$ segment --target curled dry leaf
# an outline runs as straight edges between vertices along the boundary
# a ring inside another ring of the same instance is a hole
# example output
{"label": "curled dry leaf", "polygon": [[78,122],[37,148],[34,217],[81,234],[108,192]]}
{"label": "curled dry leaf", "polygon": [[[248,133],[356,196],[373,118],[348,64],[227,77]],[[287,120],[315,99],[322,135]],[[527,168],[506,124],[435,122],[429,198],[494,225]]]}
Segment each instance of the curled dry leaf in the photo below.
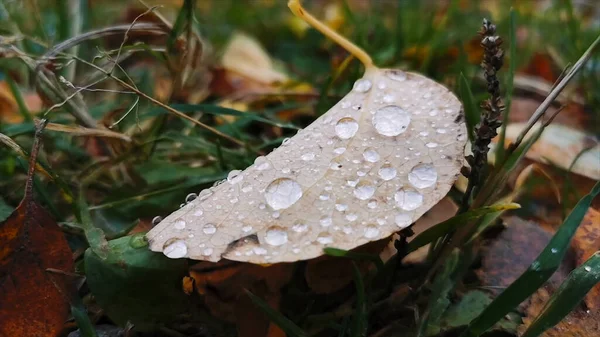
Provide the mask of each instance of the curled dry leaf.
{"label": "curled dry leaf", "polygon": [[304,260],[322,255],[324,246],[349,250],[366,243],[384,238],[411,224],[444,197],[456,179],[462,166],[466,133],[461,103],[447,88],[421,75],[394,69],[379,69],[373,65],[368,55],[306,13],[297,2],[292,1],[290,6],[295,13],[355,54],[365,64],[366,72],[343,99],[314,122],[267,156],[257,158],[254,164],[242,172],[232,171],[226,182],[201,192],[198,198],[170,215],[148,233],[151,250],[162,252],[169,257],[216,261],[222,258],[255,263],[269,263]]}

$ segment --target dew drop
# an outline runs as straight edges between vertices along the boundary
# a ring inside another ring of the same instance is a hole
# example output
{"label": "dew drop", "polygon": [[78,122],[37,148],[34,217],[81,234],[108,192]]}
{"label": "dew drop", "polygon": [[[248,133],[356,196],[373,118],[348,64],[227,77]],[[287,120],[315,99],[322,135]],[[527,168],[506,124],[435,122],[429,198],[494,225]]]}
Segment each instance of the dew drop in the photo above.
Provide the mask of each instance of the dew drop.
{"label": "dew drop", "polygon": [[351,106],[351,102],[349,101],[345,101],[341,102],[341,108],[346,109],[350,107]]}
{"label": "dew drop", "polygon": [[320,222],[321,226],[326,227],[330,226],[332,223],[332,218],[328,216],[323,216],[320,220]]}
{"label": "dew drop", "polygon": [[265,198],[268,205],[275,210],[285,209],[291,206],[301,198],[303,193],[300,185],[294,180],[287,178],[279,178],[272,181],[265,190]]}
{"label": "dew drop", "polygon": [[213,248],[208,247],[210,248],[205,248],[202,253],[203,256],[208,256],[212,255],[213,251]]}
{"label": "dew drop", "polygon": [[369,200],[369,201],[367,205],[368,208],[373,209],[377,208],[378,205],[377,200],[373,199]]}
{"label": "dew drop", "polygon": [[438,128],[436,131],[437,133],[442,134],[446,134],[447,132],[447,130],[443,128]]}
{"label": "dew drop", "polygon": [[395,217],[395,222],[398,227],[403,228],[404,228],[408,226],[412,223],[412,218],[409,214],[405,213],[398,213]]}
{"label": "dew drop", "polygon": [[306,153],[302,155],[301,158],[304,161],[311,161],[315,158],[315,154],[313,153]]}
{"label": "dew drop", "polygon": [[202,190],[198,195],[198,199],[201,201],[205,200],[211,196],[212,194],[212,190],[210,189],[204,189],[206,190]]}
{"label": "dew drop", "polygon": [[240,229],[245,233],[249,233],[248,232],[252,231],[253,227],[252,229],[252,226],[244,226]]}
{"label": "dew drop", "polygon": [[392,103],[395,101],[395,96],[394,96],[390,94],[387,94],[383,96],[382,101],[387,104]]}
{"label": "dew drop", "polygon": [[372,197],[375,191],[375,187],[373,186],[369,183],[365,181],[360,181],[356,186],[354,190],[354,196],[361,200],[366,200]]}
{"label": "dew drop", "polygon": [[408,176],[408,180],[414,187],[419,188],[425,188],[433,186],[437,181],[437,172],[434,166],[430,164],[420,164],[412,168],[412,169]]}
{"label": "dew drop", "polygon": [[389,164],[385,164],[379,169],[378,173],[379,175],[383,180],[388,181],[396,177],[397,173],[397,171],[394,167]]}
{"label": "dew drop", "polygon": [[267,254],[267,250],[265,248],[259,247],[254,247],[253,250],[254,254],[259,255],[263,255]]}
{"label": "dew drop", "polygon": [[327,194],[323,194],[319,196],[319,199],[323,201],[329,200],[330,198],[331,197]]}
{"label": "dew drop", "polygon": [[376,150],[372,148],[368,148],[363,152],[363,156],[366,161],[374,163],[380,160],[380,156]]}
{"label": "dew drop", "polygon": [[351,222],[357,220],[358,216],[357,214],[351,213],[349,214],[347,214],[345,218],[347,218],[345,219]]}
{"label": "dew drop", "polygon": [[174,228],[181,230],[185,228],[186,226],[186,222],[182,219],[178,219],[180,220],[175,221],[174,226]]}
{"label": "dew drop", "polygon": [[318,235],[317,239],[316,239],[318,243],[325,245],[326,244],[330,244],[333,242],[333,238],[332,237],[329,233],[322,233]]}
{"label": "dew drop", "polygon": [[302,222],[297,222],[292,226],[292,230],[295,232],[299,233],[304,232],[308,229],[308,225]]}
{"label": "dew drop", "polygon": [[425,144],[427,146],[425,147],[431,148],[435,148],[439,145],[438,144],[434,142],[430,142]]}
{"label": "dew drop", "polygon": [[417,208],[421,206],[423,202],[423,196],[419,192],[412,190],[402,188],[396,192],[394,196],[396,203],[401,209],[409,211]]}
{"label": "dew drop", "polygon": [[213,234],[216,232],[216,226],[213,224],[209,223],[209,224],[204,225],[203,229],[203,233],[208,235]]}
{"label": "dew drop", "polygon": [[340,147],[333,150],[334,154],[339,155],[343,154],[346,150],[346,148],[344,147]]}
{"label": "dew drop", "polygon": [[169,258],[175,259],[185,257],[187,254],[187,247],[186,243],[182,240],[176,240],[167,244],[163,247],[163,254]]}
{"label": "dew drop", "polygon": [[377,227],[370,225],[365,228],[365,232],[364,234],[365,238],[370,239],[376,238],[379,234],[379,230]]}
{"label": "dew drop", "polygon": [[363,93],[368,91],[371,89],[372,85],[371,81],[363,78],[364,79],[360,79],[355,82],[353,88],[354,91]]}
{"label": "dew drop", "polygon": [[231,184],[236,184],[242,181],[243,180],[243,176],[241,174],[242,171],[238,170],[234,170],[230,171],[227,177],[227,181]]}
{"label": "dew drop", "polygon": [[348,205],[344,204],[336,204],[335,206],[336,210],[342,212],[348,209]]}
{"label": "dew drop", "polygon": [[291,141],[291,138],[285,138],[282,142],[282,146],[285,146],[290,145]]}
{"label": "dew drop", "polygon": [[260,156],[255,159],[254,164],[257,170],[265,170],[269,168],[270,166],[270,165],[267,159],[263,156]]}
{"label": "dew drop", "polygon": [[253,188],[251,184],[247,183],[248,184],[243,185],[241,189],[241,190],[243,193],[247,193],[251,191],[252,191]]}
{"label": "dew drop", "polygon": [[152,225],[156,226],[157,225],[163,220],[161,216],[157,216],[152,219]]}
{"label": "dew drop", "polygon": [[350,117],[344,117],[339,120],[335,126],[335,131],[337,136],[341,139],[348,139],[353,137],[356,133],[359,127],[359,126],[356,120]]}
{"label": "dew drop", "polygon": [[187,203],[191,202],[197,198],[197,194],[195,193],[191,193],[186,196],[185,201]]}
{"label": "dew drop", "polygon": [[389,70],[386,72],[386,76],[391,79],[397,81],[405,81],[407,78],[407,76],[405,72],[400,70]]}
{"label": "dew drop", "polygon": [[585,266],[584,269],[585,271],[589,272],[593,269],[589,266]]}
{"label": "dew drop", "polygon": [[398,106],[391,105],[378,109],[375,113],[372,119],[373,125],[378,133],[385,136],[396,136],[406,131],[407,128],[410,123],[411,119],[407,112]]}
{"label": "dew drop", "polygon": [[273,246],[280,246],[284,244],[288,241],[288,234],[283,228],[274,226],[270,228],[266,231],[265,238],[264,238],[266,243]]}
{"label": "dew drop", "polygon": [[551,252],[554,254],[558,253],[558,249],[556,248],[551,248]]}

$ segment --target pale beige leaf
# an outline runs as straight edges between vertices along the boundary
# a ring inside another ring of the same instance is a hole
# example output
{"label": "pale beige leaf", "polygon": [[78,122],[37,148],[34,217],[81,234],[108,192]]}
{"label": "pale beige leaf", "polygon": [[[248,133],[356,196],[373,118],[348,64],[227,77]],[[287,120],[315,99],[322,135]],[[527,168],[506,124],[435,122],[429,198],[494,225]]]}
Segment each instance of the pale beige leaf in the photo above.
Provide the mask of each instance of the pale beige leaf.
{"label": "pale beige leaf", "polygon": [[466,133],[460,101],[443,86],[419,74],[371,67],[354,85],[354,89],[332,108],[314,122],[267,156],[257,158],[254,164],[242,172],[232,172],[226,182],[201,192],[198,198],[170,215],[149,232],[150,248],[173,258],[186,257],[201,260],[217,261],[222,258],[257,263],[270,263],[308,259],[322,255],[324,246],[348,249],[386,237],[410,225],[444,197],[456,179],[462,164]]}

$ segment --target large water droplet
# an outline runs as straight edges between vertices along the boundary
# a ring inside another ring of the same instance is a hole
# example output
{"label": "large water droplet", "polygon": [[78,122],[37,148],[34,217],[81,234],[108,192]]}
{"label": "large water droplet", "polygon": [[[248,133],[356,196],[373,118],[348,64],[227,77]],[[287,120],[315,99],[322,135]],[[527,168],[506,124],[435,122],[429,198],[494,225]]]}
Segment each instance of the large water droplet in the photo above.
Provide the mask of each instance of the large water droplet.
{"label": "large water droplet", "polygon": [[270,166],[270,165],[267,159],[263,156],[260,156],[255,159],[254,164],[257,170],[265,170],[269,168]]}
{"label": "large water droplet", "polygon": [[411,120],[410,115],[404,110],[398,106],[392,105],[378,109],[375,113],[372,119],[372,123],[379,134],[386,136],[396,136],[406,131]]}
{"label": "large water droplet", "polygon": [[341,139],[348,139],[353,137],[356,133],[359,127],[359,126],[356,120],[350,117],[341,118],[336,124],[335,129],[336,135]]}
{"label": "large water droplet", "polygon": [[204,224],[202,231],[203,229],[203,233],[208,235],[213,234],[216,232],[216,226],[213,224],[209,223],[205,225]]}
{"label": "large water droplet", "polygon": [[266,231],[265,238],[264,238],[266,243],[273,246],[279,246],[285,244],[288,240],[288,234],[283,228],[274,226],[270,228]]}
{"label": "large water droplet", "polygon": [[379,169],[378,173],[379,175],[382,179],[387,181],[392,179],[396,177],[397,173],[397,171],[394,167],[389,164],[385,164]]}
{"label": "large water droplet", "polygon": [[389,70],[386,72],[386,76],[391,79],[397,81],[404,81],[407,79],[407,75],[404,71],[398,70]]}
{"label": "large water droplet", "polygon": [[182,219],[177,219],[174,224],[174,228],[181,230],[185,228],[186,226],[186,222]]}
{"label": "large water droplet", "polygon": [[379,234],[379,230],[377,227],[370,225],[365,228],[365,232],[364,234],[365,238],[370,239],[376,238]]}
{"label": "large water droplet", "polygon": [[376,150],[372,148],[368,148],[363,152],[363,156],[366,161],[374,163],[380,160],[380,156]]}
{"label": "large water droplet", "polygon": [[361,200],[366,200],[372,197],[375,191],[375,187],[368,182],[364,181],[360,181],[356,186],[353,193],[354,193],[355,197],[356,197]]}
{"label": "large water droplet", "polygon": [[435,185],[437,178],[437,172],[435,168],[432,164],[419,164],[412,168],[412,169],[408,176],[409,181],[414,187],[419,188],[426,188]]}
{"label": "large water droplet", "polygon": [[412,218],[409,214],[405,213],[398,213],[395,217],[395,222],[398,227],[403,228],[404,228],[408,226],[412,223]]}
{"label": "large water droplet", "polygon": [[312,153],[306,153],[301,156],[301,159],[305,161],[310,161],[314,159],[315,158],[315,154],[311,152]]}
{"label": "large water droplet", "polygon": [[184,240],[176,240],[167,244],[163,247],[163,251],[164,255],[168,257],[173,259],[185,257],[187,254],[187,246]]}
{"label": "large water droplet", "polygon": [[416,191],[402,188],[396,192],[394,196],[396,203],[401,209],[409,211],[417,208],[421,206],[423,202],[423,195]]}
{"label": "large water droplet", "polygon": [[212,190],[210,189],[205,189],[201,191],[200,192],[198,195],[198,199],[201,201],[205,200],[211,196],[212,194]]}
{"label": "large water droplet", "polygon": [[328,233],[322,233],[320,234],[319,234],[316,240],[321,244],[325,245],[333,242],[333,240],[332,236]]}
{"label": "large water droplet", "polygon": [[363,93],[368,91],[371,89],[372,85],[371,81],[367,79],[359,79],[354,83],[353,90],[359,92]]}
{"label": "large water droplet", "polygon": [[294,180],[287,178],[279,178],[272,181],[265,190],[265,198],[267,203],[275,210],[285,209],[291,206],[301,198],[303,193],[300,185]]}

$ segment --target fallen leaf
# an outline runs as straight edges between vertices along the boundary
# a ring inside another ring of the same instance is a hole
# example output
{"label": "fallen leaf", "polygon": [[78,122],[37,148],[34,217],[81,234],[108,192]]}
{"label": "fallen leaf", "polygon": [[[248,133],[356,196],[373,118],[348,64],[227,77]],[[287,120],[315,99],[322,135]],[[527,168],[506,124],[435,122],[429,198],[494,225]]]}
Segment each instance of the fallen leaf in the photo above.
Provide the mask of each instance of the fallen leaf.
{"label": "fallen leaf", "polygon": [[270,263],[304,260],[322,255],[324,246],[349,250],[369,242],[383,239],[413,223],[444,197],[456,179],[462,166],[466,133],[461,103],[447,88],[421,75],[394,69],[379,69],[373,65],[368,55],[312,18],[293,1],[289,5],[297,15],[306,17],[309,22],[352,52],[366,65],[365,76],[354,83],[354,88],[341,101],[306,128],[265,157],[258,157],[253,165],[242,172],[231,171],[226,182],[201,192],[198,198],[171,214],[148,233],[151,250],[163,252],[167,257],[217,261],[222,258],[255,263]]}
{"label": "fallen leaf", "polygon": [[[600,335],[600,310],[585,310],[580,306],[568,314],[561,322],[545,331],[540,337],[596,337]],[[545,305],[551,297],[552,291],[542,287],[531,297],[529,305],[525,312],[526,316],[522,319],[524,323],[519,328],[521,335],[541,312]]]}
{"label": "fallen leaf", "polygon": [[[13,95],[7,82],[2,80],[0,83],[0,122],[10,123],[19,123],[23,121],[23,117],[19,112],[19,107]],[[41,111],[43,103],[40,97],[35,93],[31,93],[23,93],[23,99],[25,104],[30,112],[37,112]]]}
{"label": "fallen leaf", "polygon": [[[47,269],[54,269],[67,272],[73,271],[72,253],[62,232],[50,214],[34,200],[32,189],[34,170],[30,169],[25,189],[25,196],[19,205],[6,220],[0,223],[0,291],[0,336],[22,336],[53,337],[58,334],[68,316],[70,306],[67,299],[68,294],[62,293],[63,290],[70,290],[72,285],[60,278],[52,278]],[[35,166],[42,126],[38,127],[30,161],[30,168]]]}
{"label": "fallen leaf", "polygon": [[[578,266],[582,264],[596,252],[600,250],[600,212],[592,208],[589,208],[571,243],[571,246],[575,253],[576,265]],[[600,284],[598,284],[589,291],[584,300],[587,308],[597,311],[600,310]]]}
{"label": "fallen leaf", "polygon": [[[480,279],[483,287],[496,295],[500,293],[520,276],[531,264],[545,247],[550,240],[552,234],[542,229],[535,223],[512,216],[504,219],[506,227],[494,241],[482,251],[482,266],[476,272]],[[564,265],[551,277],[550,282],[556,287],[563,281],[570,270],[570,266]]]}

